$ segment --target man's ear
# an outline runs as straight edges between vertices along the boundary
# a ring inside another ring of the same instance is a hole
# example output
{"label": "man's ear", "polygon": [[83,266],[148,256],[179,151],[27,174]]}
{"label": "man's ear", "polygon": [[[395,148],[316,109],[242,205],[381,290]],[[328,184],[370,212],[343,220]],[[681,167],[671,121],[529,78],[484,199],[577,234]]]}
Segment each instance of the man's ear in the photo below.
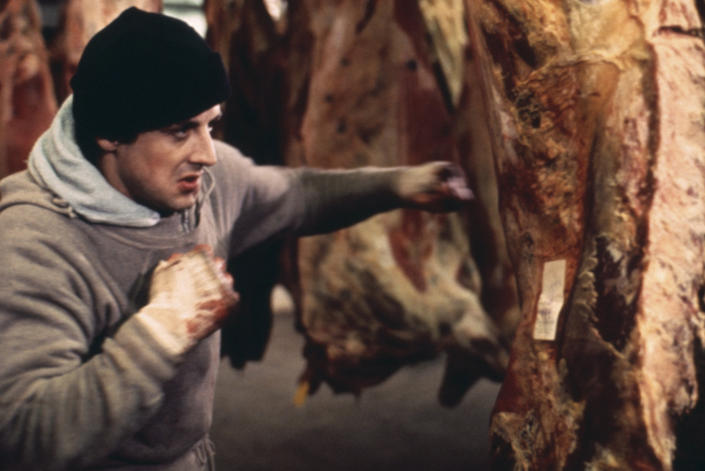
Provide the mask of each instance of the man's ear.
{"label": "man's ear", "polygon": [[118,141],[109,140],[104,138],[96,138],[96,141],[98,145],[103,151],[108,152],[113,152],[117,149],[118,145]]}

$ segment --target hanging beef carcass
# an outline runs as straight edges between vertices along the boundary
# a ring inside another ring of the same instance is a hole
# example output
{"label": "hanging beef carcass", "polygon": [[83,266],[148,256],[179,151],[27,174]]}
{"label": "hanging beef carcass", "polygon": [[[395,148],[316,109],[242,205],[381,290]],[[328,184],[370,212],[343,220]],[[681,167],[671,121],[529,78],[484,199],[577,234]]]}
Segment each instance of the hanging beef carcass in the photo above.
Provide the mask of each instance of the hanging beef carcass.
{"label": "hanging beef carcass", "polygon": [[[406,210],[384,215],[337,234],[302,240],[299,244],[299,266],[301,270],[301,322],[307,332],[308,379],[313,387],[325,380],[335,389],[357,391],[366,386],[378,383],[404,364],[434,355],[443,348],[449,351],[451,365],[470,362],[465,374],[500,376],[504,367],[504,352],[499,329],[480,304],[481,280],[469,246],[468,228],[458,215],[432,216]],[[290,163],[328,167],[415,164],[435,159],[459,160],[452,121],[431,62],[429,45],[423,40],[427,28],[420,10],[402,2],[347,2],[341,2],[327,12],[311,8],[312,61],[306,92],[306,107],[300,125],[299,153],[288,153]],[[453,402],[465,391],[453,391],[453,384],[462,384],[465,378],[447,377],[444,401]]]}
{"label": "hanging beef carcass", "polygon": [[703,305],[703,252],[705,236],[705,107],[705,50],[698,2],[674,0],[636,2],[630,0],[551,2],[539,0],[467,1],[471,39],[485,88],[508,247],[516,268],[523,316],[513,346],[509,369],[496,403],[491,428],[495,469],[634,469],[647,470],[700,469],[705,462],[702,443]]}
{"label": "hanging beef carcass", "polygon": [[[225,138],[256,156],[263,151],[265,162],[328,168],[414,164],[440,159],[463,163],[475,182],[475,164],[467,161],[475,143],[469,144],[469,127],[457,122],[471,117],[463,108],[469,101],[463,93],[466,46],[462,2],[409,2],[307,1],[289,3],[285,34],[267,15],[262,2],[250,1],[237,5],[210,0],[207,4],[212,42],[229,57],[233,89],[247,91],[226,105]],[[460,215],[431,216],[412,211],[400,211],[375,218],[336,234],[300,240],[288,282],[300,309],[299,325],[306,334],[308,367],[302,382],[313,390],[323,381],[339,391],[356,391],[385,379],[401,366],[448,351],[449,366],[442,392],[443,403],[455,404],[478,376],[500,377],[506,364],[506,346],[515,326],[513,279],[508,275],[506,257],[488,227],[470,228],[469,220],[487,221],[497,210],[483,200]],[[269,288],[277,276],[265,269],[261,253],[251,256],[242,273],[234,276],[261,289],[261,302],[252,303],[266,312]],[[255,317],[239,313],[238,326],[266,342],[267,326],[256,326]],[[449,32],[434,4],[454,6],[458,38]],[[477,266],[472,254],[471,240],[494,241],[482,247],[484,265]],[[487,292],[504,294],[488,313],[483,304]],[[443,38],[458,42],[457,48],[441,57]],[[480,196],[492,192],[493,181],[481,181]],[[245,342],[231,342],[225,334],[225,346],[230,354]],[[251,274],[255,267],[269,283],[259,284]],[[481,280],[486,273],[494,275],[487,284]],[[255,123],[263,127],[246,133]],[[232,127],[227,120],[243,123]]]}
{"label": "hanging beef carcass", "polygon": [[49,125],[57,107],[49,68],[47,51],[41,33],[41,20],[36,0],[10,0],[1,3],[0,10],[0,178],[24,168],[26,159],[35,140]]}

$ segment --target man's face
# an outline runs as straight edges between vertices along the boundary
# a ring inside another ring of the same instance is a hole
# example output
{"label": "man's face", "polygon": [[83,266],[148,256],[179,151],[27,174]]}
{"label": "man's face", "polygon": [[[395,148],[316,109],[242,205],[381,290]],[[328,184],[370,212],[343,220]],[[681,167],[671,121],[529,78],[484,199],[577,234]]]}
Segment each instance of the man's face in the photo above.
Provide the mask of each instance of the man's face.
{"label": "man's face", "polygon": [[121,192],[136,202],[163,213],[167,213],[188,208],[196,203],[201,184],[204,167],[214,165],[216,161],[215,151],[211,135],[212,125],[221,115],[220,106],[217,105],[187,120],[159,130],[140,133],[135,141],[130,143],[114,143],[114,151],[107,154],[101,161],[100,168],[108,182]]}

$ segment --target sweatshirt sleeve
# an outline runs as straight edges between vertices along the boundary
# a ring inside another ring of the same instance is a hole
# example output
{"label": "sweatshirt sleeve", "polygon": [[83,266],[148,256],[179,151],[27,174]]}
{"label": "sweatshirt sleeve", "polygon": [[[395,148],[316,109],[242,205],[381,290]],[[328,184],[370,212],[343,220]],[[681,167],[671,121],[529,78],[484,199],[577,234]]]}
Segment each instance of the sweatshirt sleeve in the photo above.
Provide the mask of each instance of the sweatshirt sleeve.
{"label": "sweatshirt sleeve", "polygon": [[[74,234],[42,231],[41,225],[32,223],[32,219],[47,212],[26,206],[5,210],[0,227],[0,266],[5,273],[0,279],[0,430],[0,461],[6,470],[41,470],[74,469],[94,462],[113,451],[123,439],[134,434],[159,407],[163,399],[163,384],[174,376],[179,359],[156,341],[145,326],[133,319],[125,321],[115,332],[103,338],[103,321],[115,307],[106,301],[107,297],[96,292],[96,284],[106,285],[83,254]],[[28,213],[23,217],[8,218],[10,211]]]}
{"label": "sweatshirt sleeve", "polygon": [[379,213],[402,207],[402,202],[394,190],[394,184],[402,169],[368,167],[345,170],[328,170],[308,168],[254,167],[251,173],[248,196],[243,207],[240,225],[249,229],[260,226],[267,235],[287,230],[296,235],[302,236],[326,233],[347,227]]}
{"label": "sweatshirt sleeve", "polygon": [[402,207],[403,203],[395,191],[395,185],[402,168],[393,168],[362,167],[357,169],[343,170],[321,170],[306,168],[296,170],[300,184],[305,210],[300,226],[296,232],[300,235],[311,235],[334,231],[354,224],[379,213]]}
{"label": "sweatshirt sleeve", "polygon": [[219,183],[225,187],[225,206],[231,205],[235,201],[239,202],[233,235],[233,250],[238,253],[266,239],[284,233],[302,236],[329,232],[349,226],[376,214],[404,206],[396,191],[395,185],[404,167],[387,168],[369,167],[336,170],[255,165],[251,160],[241,156],[235,149],[220,143],[220,150],[222,163],[218,177],[224,180]]}

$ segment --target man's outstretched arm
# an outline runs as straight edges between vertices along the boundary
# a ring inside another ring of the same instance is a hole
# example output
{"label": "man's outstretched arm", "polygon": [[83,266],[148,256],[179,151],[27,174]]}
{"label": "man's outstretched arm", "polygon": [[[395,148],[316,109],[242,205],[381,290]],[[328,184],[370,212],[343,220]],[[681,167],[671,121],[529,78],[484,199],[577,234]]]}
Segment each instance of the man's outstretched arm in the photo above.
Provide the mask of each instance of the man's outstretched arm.
{"label": "man's outstretched arm", "polygon": [[446,162],[431,162],[424,165],[387,168],[369,167],[347,170],[321,170],[310,168],[297,169],[298,176],[301,180],[305,205],[305,215],[298,233],[303,236],[333,231],[352,225],[378,213],[400,208],[410,208],[436,212],[444,212],[456,210],[473,198],[472,192],[468,187],[462,170],[454,164]]}
{"label": "man's outstretched arm", "polygon": [[452,163],[440,161],[413,166],[383,167],[364,167],[352,169],[321,169],[306,167],[259,166],[240,154],[238,150],[220,141],[215,141],[220,163],[212,171],[218,191],[213,193],[217,197],[213,206],[225,226],[232,224],[231,256],[236,255],[266,240],[283,234],[310,235],[334,231],[354,224],[379,213],[400,208],[413,208],[436,212],[457,210],[474,197],[461,169]]}

